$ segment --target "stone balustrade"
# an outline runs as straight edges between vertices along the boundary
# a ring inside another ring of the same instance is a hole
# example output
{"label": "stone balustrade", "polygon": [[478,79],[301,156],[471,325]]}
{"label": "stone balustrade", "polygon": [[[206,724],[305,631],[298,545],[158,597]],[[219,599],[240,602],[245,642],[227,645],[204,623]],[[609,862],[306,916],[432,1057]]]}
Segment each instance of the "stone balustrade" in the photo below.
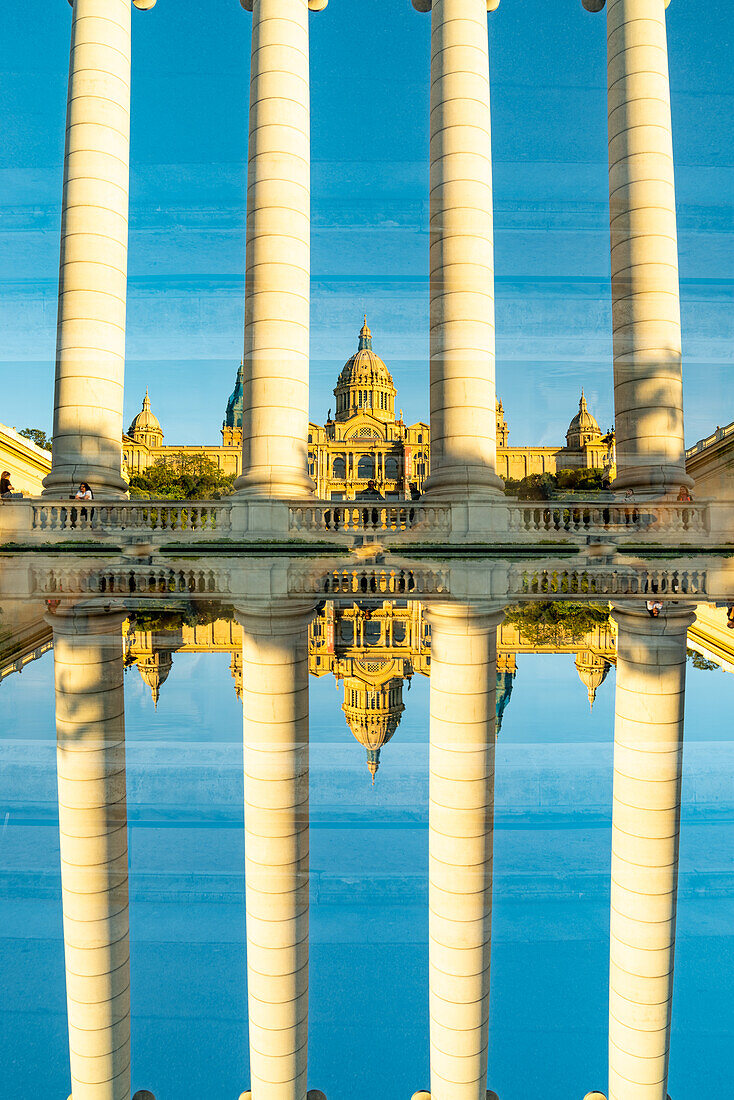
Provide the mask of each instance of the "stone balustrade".
{"label": "stone balustrade", "polygon": [[315,594],[361,598],[372,596],[388,599],[395,596],[417,598],[448,593],[450,570],[446,569],[414,568],[387,568],[375,565],[366,565],[356,568],[346,568],[325,573],[293,574],[289,588],[289,595],[304,594]]}
{"label": "stone balustrade", "polygon": [[520,501],[512,498],[435,504],[428,502],[363,502],[248,500],[234,497],[212,501],[177,501],[161,500],[81,503],[30,498],[0,503],[0,548],[100,542],[124,547],[138,542],[155,546],[211,543],[220,546],[256,542],[343,545],[348,546],[368,542],[409,548],[421,545],[484,545],[489,549],[499,546],[606,543],[618,546],[645,544],[694,547],[731,545],[734,540],[734,502],[620,501],[599,498]]}
{"label": "stone balustrade", "polygon": [[31,594],[49,599],[59,599],[91,596],[175,599],[179,597],[220,598],[229,592],[229,571],[218,568],[154,566],[131,564],[92,567],[57,565],[44,566],[31,569]]}
{"label": "stone balustrade", "polygon": [[599,599],[605,601],[613,597],[644,597],[649,600],[679,598],[683,596],[705,598],[707,593],[707,574],[704,568],[634,567],[627,565],[620,567],[573,568],[563,567],[512,567],[508,575],[508,598],[569,598],[575,601]]}
{"label": "stone balustrade", "polygon": [[326,535],[331,535],[347,533],[373,536],[378,539],[382,536],[411,531],[419,531],[428,535],[439,534],[447,536],[451,528],[451,511],[449,506],[411,503],[384,504],[357,501],[344,503],[318,502],[291,506],[289,527],[291,532]]}
{"label": "stone balustrade", "polygon": [[430,561],[378,552],[368,560],[343,555],[273,554],[265,548],[255,553],[224,555],[196,561],[163,552],[155,558],[110,561],[87,553],[69,558],[32,552],[9,559],[1,582],[11,598],[108,604],[118,602],[129,608],[157,601],[220,601],[229,604],[261,599],[313,598],[352,603],[355,599],[458,600],[496,600],[510,603],[555,600],[601,603],[623,599],[643,604],[648,601],[729,601],[734,591],[734,562],[730,555],[703,555],[692,564],[684,554],[661,558],[656,552],[648,557],[609,555],[599,559],[573,551],[565,557],[554,555],[530,561],[525,554],[449,554],[442,560],[432,553]]}
{"label": "stone balustrade", "polygon": [[208,532],[224,533],[230,530],[230,504],[215,502],[170,502],[166,501],[118,503],[97,503],[84,505],[45,502],[32,505],[32,530],[47,533],[111,534],[118,532],[155,532],[197,534]]}
{"label": "stone balustrade", "polygon": [[560,532],[568,534],[593,534],[606,533],[613,535],[653,536],[655,540],[670,536],[697,536],[706,534],[706,507],[697,503],[669,502],[638,502],[622,503],[589,501],[531,502],[518,501],[508,505],[508,529],[510,533],[549,534]]}

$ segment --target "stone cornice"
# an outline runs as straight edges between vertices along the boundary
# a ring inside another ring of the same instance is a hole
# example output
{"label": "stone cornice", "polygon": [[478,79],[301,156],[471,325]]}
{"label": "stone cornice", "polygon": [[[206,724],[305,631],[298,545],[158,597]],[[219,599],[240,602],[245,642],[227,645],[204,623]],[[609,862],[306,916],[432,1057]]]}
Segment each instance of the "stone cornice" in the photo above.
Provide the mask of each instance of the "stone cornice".
{"label": "stone cornice", "polygon": [[[583,7],[588,11],[592,13],[597,13],[603,10],[607,0],[582,0]],[[670,3],[670,0],[664,0],[664,5],[666,10]]]}
{"label": "stone cornice", "polygon": [[[157,2],[157,0],[132,0],[133,5],[140,10],[151,10]],[[75,0],[68,0],[69,4],[72,8]]]}
{"label": "stone cornice", "polygon": [[[325,9],[328,5],[328,0],[308,0],[308,4],[309,10],[317,12]],[[253,12],[254,0],[240,0],[241,5],[246,11]]]}

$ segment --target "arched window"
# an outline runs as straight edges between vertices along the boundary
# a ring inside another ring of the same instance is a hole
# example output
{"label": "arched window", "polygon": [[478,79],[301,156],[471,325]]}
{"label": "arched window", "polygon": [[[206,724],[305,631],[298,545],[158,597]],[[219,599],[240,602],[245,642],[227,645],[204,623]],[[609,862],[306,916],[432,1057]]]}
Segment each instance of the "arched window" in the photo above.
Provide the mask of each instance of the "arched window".
{"label": "arched window", "polygon": [[358,479],[365,480],[373,479],[375,476],[375,470],[374,455],[364,454],[358,458],[357,473]]}
{"label": "arched window", "polygon": [[334,458],[332,468],[332,476],[338,480],[345,480],[346,476],[346,468],[345,457],[339,455]]}
{"label": "arched window", "polygon": [[399,464],[397,458],[389,456],[385,460],[385,478],[391,480],[396,480],[399,476]]}

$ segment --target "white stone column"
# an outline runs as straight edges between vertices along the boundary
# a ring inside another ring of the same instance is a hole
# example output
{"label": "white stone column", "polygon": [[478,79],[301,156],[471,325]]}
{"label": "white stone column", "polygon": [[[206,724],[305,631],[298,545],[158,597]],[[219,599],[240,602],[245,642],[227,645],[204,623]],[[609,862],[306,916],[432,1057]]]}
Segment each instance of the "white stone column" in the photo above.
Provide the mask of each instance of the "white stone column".
{"label": "white stone column", "polygon": [[88,614],[69,612],[48,615],[53,630],[55,681],[60,852],[72,1100],[131,1100],[128,880],[122,625],[123,614]]}
{"label": "white stone column", "polygon": [[238,610],[237,617],[242,626],[243,678],[245,835],[248,997],[251,1085],[251,1100],[305,1100],[307,1093],[308,1027],[309,906],[308,626],[315,609],[312,604],[283,602]]}
{"label": "white stone column", "polygon": [[492,174],[487,11],[496,9],[500,0],[412,0],[418,11],[431,11],[430,182],[430,386],[431,472],[423,487],[430,497],[483,496],[500,493],[503,485],[496,472],[494,278]]}
{"label": "white stone column", "polygon": [[89,483],[98,498],[119,498],[127,493],[127,484],[121,475],[127,274],[131,50],[131,4],[148,10],[156,0],[73,0],[62,212],[52,466],[44,481],[44,495],[60,498],[73,496],[81,480]]}
{"label": "white stone column", "polygon": [[609,1050],[609,1100],[662,1100],[666,1099],[672,1002],[680,812],[687,629],[695,617],[689,605],[670,605],[654,619],[642,608],[618,605],[613,612],[618,625],[611,880]]}
{"label": "white stone column", "polygon": [[431,628],[429,862],[429,945],[431,1100],[485,1100],[487,1089],[492,893],[496,668],[496,630],[504,613],[490,605],[431,604],[426,611]]}
{"label": "white stone column", "polygon": [[309,364],[310,259],[310,103],[308,11],[326,8],[327,0],[241,0],[242,6],[253,13],[250,88],[246,249],[242,471],[234,486],[241,495],[286,498],[313,494],[315,486],[308,474],[307,452]]}
{"label": "white stone column", "polygon": [[[665,10],[669,0],[607,0],[609,169],[613,335],[617,472],[614,487],[651,495],[677,493],[680,486],[694,485],[685,470],[678,259],[673,155]],[[589,10],[600,11],[605,0],[582,0]]]}

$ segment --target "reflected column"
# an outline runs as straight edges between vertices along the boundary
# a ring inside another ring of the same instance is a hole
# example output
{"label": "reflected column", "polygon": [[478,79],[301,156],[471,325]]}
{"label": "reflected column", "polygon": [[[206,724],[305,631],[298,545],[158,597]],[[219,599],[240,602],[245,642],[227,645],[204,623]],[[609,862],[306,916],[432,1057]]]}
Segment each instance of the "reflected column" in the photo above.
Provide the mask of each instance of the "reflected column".
{"label": "reflected column", "polygon": [[490,604],[432,604],[426,611],[431,630],[429,870],[429,927],[431,1100],[482,1100],[495,1094],[487,1092],[492,894],[497,625],[503,620],[503,611]]}
{"label": "reflected column", "polygon": [[308,625],[315,611],[313,604],[282,601],[236,610],[243,637],[243,719],[248,998],[251,1092],[242,1094],[255,1100],[303,1100],[307,1097],[309,922],[309,790]]}
{"label": "reflected column", "polygon": [[679,839],[687,631],[694,618],[692,606],[672,604],[655,619],[638,607],[616,606],[613,614],[618,624],[611,883],[609,1048],[609,1100],[662,1100],[666,1099],[672,1002]]}
{"label": "reflected column", "polygon": [[56,709],[60,853],[72,1100],[129,1100],[131,1091],[129,922],[122,625],[123,613],[89,613],[66,610],[47,615],[53,629]]}

